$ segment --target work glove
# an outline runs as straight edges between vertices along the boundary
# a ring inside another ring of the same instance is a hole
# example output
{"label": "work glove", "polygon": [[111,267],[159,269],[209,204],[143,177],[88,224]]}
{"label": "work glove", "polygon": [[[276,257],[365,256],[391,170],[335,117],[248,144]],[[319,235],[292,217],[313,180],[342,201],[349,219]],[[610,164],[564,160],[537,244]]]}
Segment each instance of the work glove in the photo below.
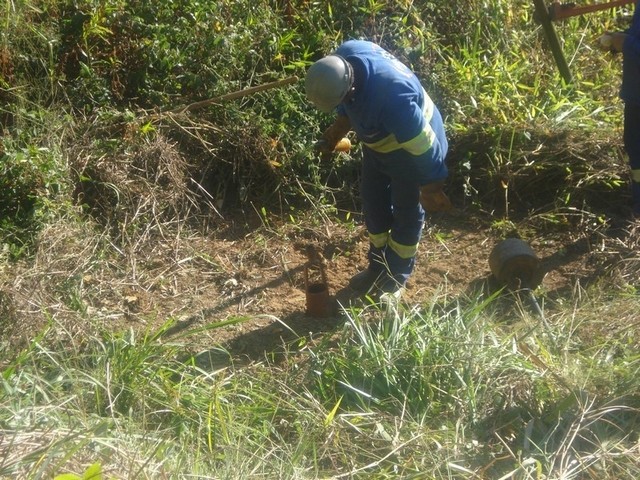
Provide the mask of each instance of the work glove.
{"label": "work glove", "polygon": [[[343,115],[338,115],[334,123],[325,130],[320,140],[317,142],[316,147],[320,152],[325,154],[334,152],[340,143],[351,129],[351,124],[349,118]],[[348,150],[347,146],[346,150]]]}
{"label": "work glove", "polygon": [[602,51],[609,52],[614,54],[622,52],[624,43],[627,36],[626,32],[605,32],[599,39],[599,47]]}
{"label": "work glove", "polygon": [[426,186],[421,187],[420,194],[420,202],[425,211],[429,213],[437,213],[441,212],[450,213],[454,211],[455,209],[448,197],[443,190],[444,182],[441,181],[425,185]]}

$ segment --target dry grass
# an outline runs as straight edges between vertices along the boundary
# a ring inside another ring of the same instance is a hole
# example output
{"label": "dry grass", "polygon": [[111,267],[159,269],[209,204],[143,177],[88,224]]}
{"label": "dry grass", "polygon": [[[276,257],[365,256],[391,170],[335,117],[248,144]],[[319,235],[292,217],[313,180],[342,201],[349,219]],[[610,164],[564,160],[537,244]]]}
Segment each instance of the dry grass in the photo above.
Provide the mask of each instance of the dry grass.
{"label": "dry grass", "polygon": [[619,238],[612,239],[609,247],[611,270],[614,280],[616,280],[622,285],[630,285],[635,286],[636,290],[640,290],[640,221],[636,221],[630,225]]}
{"label": "dry grass", "polygon": [[156,135],[152,139],[128,144],[126,148],[112,155],[92,156],[93,145],[78,148],[72,155],[71,167],[80,180],[77,184],[75,195],[77,203],[86,205],[91,213],[102,225],[110,227],[125,244],[131,227],[139,227],[143,224],[148,233],[154,232],[162,235],[165,224],[185,219],[190,213],[191,209],[200,203],[188,183],[190,178],[189,171],[190,166],[174,145],[161,135]]}

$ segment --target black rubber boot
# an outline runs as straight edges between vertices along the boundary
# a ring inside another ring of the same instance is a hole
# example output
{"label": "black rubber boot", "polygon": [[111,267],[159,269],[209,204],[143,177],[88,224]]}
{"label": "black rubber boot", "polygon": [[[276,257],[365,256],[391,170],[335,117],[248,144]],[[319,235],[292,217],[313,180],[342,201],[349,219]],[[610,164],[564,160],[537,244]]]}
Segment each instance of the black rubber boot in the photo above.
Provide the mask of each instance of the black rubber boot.
{"label": "black rubber boot", "polygon": [[389,293],[394,294],[398,291],[403,289],[406,286],[391,276],[387,275],[380,278],[376,283],[377,289],[382,293]]}
{"label": "black rubber boot", "polygon": [[386,272],[382,271],[377,271],[370,268],[367,268],[352,277],[349,283],[350,288],[356,291],[361,292],[366,292],[370,290],[383,275],[386,275]]}

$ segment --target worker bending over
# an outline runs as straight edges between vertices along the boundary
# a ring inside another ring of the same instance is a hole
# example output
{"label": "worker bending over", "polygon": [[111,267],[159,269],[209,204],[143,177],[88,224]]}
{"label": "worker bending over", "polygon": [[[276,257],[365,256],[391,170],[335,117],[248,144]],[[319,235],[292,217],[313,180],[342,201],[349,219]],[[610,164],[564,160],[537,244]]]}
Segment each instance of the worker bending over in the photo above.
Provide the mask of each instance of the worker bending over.
{"label": "worker bending over", "polygon": [[373,292],[400,296],[406,283],[414,269],[416,256],[426,211],[444,211],[453,207],[441,189],[448,174],[445,162],[448,146],[442,116],[414,73],[386,50],[369,41],[351,40],[344,43],[333,53],[314,63],[308,71],[305,82],[307,98],[321,111],[327,113],[336,112],[337,116],[333,124],[323,133],[322,144],[324,150],[330,152],[349,131],[353,130],[362,144],[363,158],[361,181],[361,196],[365,223],[369,237],[368,268],[351,278],[350,287],[361,292]]}

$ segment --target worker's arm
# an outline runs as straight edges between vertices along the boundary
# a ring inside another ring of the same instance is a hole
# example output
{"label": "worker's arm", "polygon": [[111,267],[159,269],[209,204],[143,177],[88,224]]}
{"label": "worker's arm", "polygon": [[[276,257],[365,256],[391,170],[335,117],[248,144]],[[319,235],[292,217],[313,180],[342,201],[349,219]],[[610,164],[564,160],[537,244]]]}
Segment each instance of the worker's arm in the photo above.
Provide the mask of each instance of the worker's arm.
{"label": "worker's arm", "polygon": [[387,103],[381,117],[384,127],[390,134],[384,141],[388,150],[391,151],[396,148],[401,148],[414,157],[418,157],[420,162],[429,166],[429,182],[444,180],[447,176],[447,169],[440,155],[443,149],[431,124],[436,107],[425,92],[425,103],[424,107],[418,104],[418,98],[415,93],[410,92],[395,97],[392,102]]}
{"label": "worker's arm", "polygon": [[381,112],[380,117],[382,124],[386,131],[393,135],[398,147],[402,148],[412,155],[419,156],[426,154],[432,146],[435,139],[435,135],[429,126],[430,114],[420,107],[416,92],[408,92],[400,93],[388,99]]}
{"label": "worker's arm", "polygon": [[333,124],[328,127],[324,132],[318,146],[319,150],[324,153],[328,153],[333,152],[338,144],[347,134],[351,129],[351,123],[347,115],[338,114]]}

